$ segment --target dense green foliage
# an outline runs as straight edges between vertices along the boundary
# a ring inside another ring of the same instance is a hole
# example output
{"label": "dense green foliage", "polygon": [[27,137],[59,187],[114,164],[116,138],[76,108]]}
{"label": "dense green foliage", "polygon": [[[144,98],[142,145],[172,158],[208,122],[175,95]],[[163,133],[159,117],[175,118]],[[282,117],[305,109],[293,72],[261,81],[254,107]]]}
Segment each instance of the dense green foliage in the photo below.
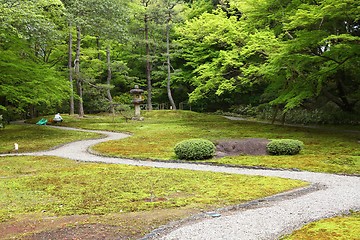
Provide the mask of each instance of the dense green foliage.
{"label": "dense green foliage", "polygon": [[302,150],[304,145],[302,141],[291,139],[275,139],[268,143],[266,147],[267,147],[267,152],[272,155],[295,155],[297,154]]}
{"label": "dense green foliage", "polygon": [[[120,104],[131,104],[129,90],[136,84],[146,91],[146,98],[150,98],[154,108],[169,107],[170,94],[178,107],[187,108],[202,111],[230,110],[242,106],[259,106],[259,114],[265,109],[273,109],[272,117],[275,121],[279,115],[296,110],[325,113],[318,122],[330,123],[334,111],[335,117],[345,112],[344,122],[357,123],[360,109],[360,3],[355,0],[288,1],[268,0],[247,1],[233,0],[200,0],[190,1],[156,0],[128,1],[106,0],[96,1],[40,0],[10,1],[0,0],[0,7],[0,54],[0,110],[6,119],[15,118],[10,115],[27,113],[34,115],[56,111],[68,111],[68,98],[75,90],[75,84],[81,96],[75,96],[75,101],[82,101],[86,113],[109,111],[113,102]],[[74,75],[73,87],[66,81],[74,68],[80,72]],[[76,42],[80,44],[79,59],[75,60]],[[70,32],[73,46],[68,56]]]}
{"label": "dense green foliage", "polygon": [[[359,3],[355,1],[318,1],[314,2],[300,1],[281,2],[273,0],[263,0],[261,1],[227,1],[228,5],[227,11],[222,10],[204,14],[187,22],[180,30],[180,42],[186,54],[183,56],[186,60],[192,75],[192,84],[196,87],[189,97],[193,103],[214,104],[225,107],[230,104],[268,104],[276,106],[285,111],[298,107],[319,108],[326,106],[348,112],[358,111],[359,89],[359,50]],[[236,14],[239,10],[243,14],[240,19]],[[251,90],[251,96],[247,95],[246,89]],[[206,26],[214,26],[215,30]]]}
{"label": "dense green foliage", "polygon": [[198,160],[207,159],[213,157],[213,156],[215,152],[215,146],[211,141],[204,139],[188,139],[190,140],[185,140],[180,142],[176,144],[174,150],[176,155],[179,159],[192,160]]}

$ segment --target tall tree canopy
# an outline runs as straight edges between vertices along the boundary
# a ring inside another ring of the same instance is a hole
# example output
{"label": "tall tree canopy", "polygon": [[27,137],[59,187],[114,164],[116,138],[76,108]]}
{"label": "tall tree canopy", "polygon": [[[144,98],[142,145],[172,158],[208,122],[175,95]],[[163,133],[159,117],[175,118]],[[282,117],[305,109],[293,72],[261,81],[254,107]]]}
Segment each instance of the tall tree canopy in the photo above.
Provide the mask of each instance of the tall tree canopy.
{"label": "tall tree canopy", "polygon": [[261,72],[270,83],[267,93],[273,95],[272,104],[283,104],[287,110],[296,107],[307,101],[319,98],[324,98],[334,103],[344,111],[352,112],[359,100],[360,88],[359,68],[360,42],[360,2],[344,0],[338,1],[331,0],[317,1],[289,1],[281,2],[272,0],[252,1],[247,2],[246,20],[257,29],[262,28],[271,30],[276,36],[279,43],[277,50],[271,52]]}
{"label": "tall tree canopy", "polygon": [[62,101],[68,97],[68,90],[66,87],[66,81],[63,74],[58,71],[56,64],[59,61],[58,56],[53,57],[51,56],[54,52],[58,51],[57,46],[61,37],[61,30],[63,22],[62,18],[64,9],[61,1],[37,1],[33,0],[23,1],[7,1],[2,0],[0,3],[1,34],[0,55],[0,108],[4,111],[14,109],[18,112],[28,111],[30,106],[47,107],[61,104]]}
{"label": "tall tree canopy", "polygon": [[[297,107],[309,102],[332,102],[344,111],[353,112],[359,101],[359,53],[359,1],[335,1],[331,0],[317,1],[293,1],[259,0],[255,1],[223,0],[211,11],[207,11],[187,21],[185,25],[178,28],[179,40],[180,45],[184,52],[182,58],[186,61],[183,69],[187,71],[190,83],[194,86],[194,91],[190,93],[190,101],[214,105],[218,108],[227,104],[248,103],[252,99],[256,105],[262,102],[284,106],[286,110]],[[246,95],[250,92],[258,97]]]}
{"label": "tall tree canopy", "polygon": [[174,110],[179,102],[190,102],[194,109],[206,111],[225,110],[238,105],[256,105],[275,106],[285,112],[297,108],[321,109],[326,107],[351,113],[360,111],[360,2],[355,0],[282,1],[272,0],[141,0],[134,1],[104,0],[22,0],[0,0],[0,66],[1,74],[0,99],[1,111],[16,109],[23,112],[33,109],[68,109],[66,102],[73,87],[65,78],[73,79],[72,72],[77,82],[77,93],[74,98],[84,104],[84,112],[108,111],[114,103],[130,103],[129,91],[135,84],[147,91],[147,104],[149,109],[156,103],[170,103]]}

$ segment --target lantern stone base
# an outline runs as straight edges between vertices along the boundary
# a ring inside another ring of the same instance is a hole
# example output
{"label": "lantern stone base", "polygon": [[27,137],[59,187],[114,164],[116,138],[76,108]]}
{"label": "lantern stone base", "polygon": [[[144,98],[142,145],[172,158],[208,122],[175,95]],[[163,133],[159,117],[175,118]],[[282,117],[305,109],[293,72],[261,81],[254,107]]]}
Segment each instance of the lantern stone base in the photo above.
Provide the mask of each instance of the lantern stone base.
{"label": "lantern stone base", "polygon": [[135,117],[140,117],[140,105],[136,104],[135,105]]}
{"label": "lantern stone base", "polygon": [[132,117],[132,120],[139,121],[143,121],[144,119],[144,117],[136,116]]}
{"label": "lantern stone base", "polygon": [[140,121],[144,120],[144,118],[140,116],[140,109],[141,111],[140,105],[143,101],[142,94],[144,92],[141,88],[140,90],[138,85],[135,85],[135,88],[130,90],[130,92],[133,96],[133,100],[132,102],[134,105],[135,111],[135,115],[132,119],[132,120],[136,120]]}

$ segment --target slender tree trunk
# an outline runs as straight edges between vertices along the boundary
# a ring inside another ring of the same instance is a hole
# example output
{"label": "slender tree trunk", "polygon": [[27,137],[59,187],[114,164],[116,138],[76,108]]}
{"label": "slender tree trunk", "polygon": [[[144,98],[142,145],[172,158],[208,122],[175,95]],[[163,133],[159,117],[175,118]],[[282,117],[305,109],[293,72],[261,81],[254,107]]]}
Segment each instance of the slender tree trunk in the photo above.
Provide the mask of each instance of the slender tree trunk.
{"label": "slender tree trunk", "polygon": [[70,32],[69,30],[69,34],[68,53],[68,61],[69,79],[70,95],[69,106],[70,104],[70,109],[69,113],[70,115],[74,115],[74,102],[73,83],[73,78],[72,59],[72,39],[73,41],[72,32],[72,26],[70,22],[69,26]]}
{"label": "slender tree trunk", "polygon": [[343,81],[344,80],[346,79],[346,75],[344,71],[340,71],[339,73],[336,81],[337,85],[337,89],[339,97],[340,98],[342,102],[344,107],[342,109],[347,112],[353,112],[355,104],[351,103],[348,98],[346,88]]}
{"label": "slender tree trunk", "polygon": [[144,19],[145,31],[145,35],[146,53],[146,69],[147,87],[147,93],[148,91],[147,102],[148,110],[152,110],[152,92],[151,73],[151,64],[150,55],[149,36],[149,28],[148,24],[149,18],[147,14],[146,13]]}
{"label": "slender tree trunk", "polygon": [[79,67],[80,60],[80,53],[81,35],[81,30],[79,26],[77,26],[77,45],[76,50],[75,69],[75,73],[77,89],[79,100],[79,107],[78,111],[79,117],[83,117],[84,116],[83,99],[83,94],[82,83],[80,75],[80,65]]}
{"label": "slender tree trunk", "polygon": [[285,125],[286,117],[286,113],[288,112],[283,112],[281,120],[282,125]]}
{"label": "slender tree trunk", "polygon": [[100,42],[100,38],[98,35],[96,38],[96,41],[98,53],[97,56],[98,54],[98,60],[101,60],[101,56],[100,52],[101,48]]}
{"label": "slender tree trunk", "polygon": [[171,72],[170,53],[170,43],[169,36],[170,28],[170,24],[171,16],[169,11],[166,28],[166,38],[167,56],[167,68],[168,72],[167,83],[167,92],[169,100],[173,110],[176,110],[176,105],[173,99],[171,91]]}
{"label": "slender tree trunk", "polygon": [[35,114],[35,107],[32,105],[30,105],[29,110],[30,114],[30,118],[35,118],[36,117]]}
{"label": "slender tree trunk", "polygon": [[335,75],[336,79],[335,78],[336,85],[336,89],[334,89],[331,93],[328,89],[324,88],[323,87],[322,92],[326,98],[331,101],[337,105],[342,111],[346,112],[350,112],[350,113],[355,111],[354,108],[356,104],[359,101],[351,101],[348,97],[348,92],[351,92],[345,86],[343,81],[346,77],[345,73],[342,71]]}
{"label": "slender tree trunk", "polygon": [[107,46],[107,52],[106,50],[107,60],[107,84],[108,86],[107,91],[107,95],[110,105],[110,109],[113,114],[115,114],[115,111],[112,98],[110,86],[112,77],[111,60],[110,50],[110,46]]}
{"label": "slender tree trunk", "polygon": [[274,124],[276,120],[277,115],[279,110],[279,106],[277,105],[276,104],[274,113],[271,124]]}

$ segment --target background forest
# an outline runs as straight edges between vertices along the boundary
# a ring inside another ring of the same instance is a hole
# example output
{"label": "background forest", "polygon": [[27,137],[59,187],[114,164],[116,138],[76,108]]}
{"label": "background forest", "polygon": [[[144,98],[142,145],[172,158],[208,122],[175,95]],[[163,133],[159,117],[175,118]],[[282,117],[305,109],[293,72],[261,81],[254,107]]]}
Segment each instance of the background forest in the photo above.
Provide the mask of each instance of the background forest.
{"label": "background forest", "polygon": [[82,116],[86,113],[116,111],[117,106],[131,103],[130,89],[136,85],[145,90],[145,105],[149,110],[161,107],[176,109],[181,108],[209,112],[230,112],[248,116],[302,123],[359,123],[360,105],[360,1],[353,0],[182,0],[0,0],[0,112],[7,120],[61,112]]}

